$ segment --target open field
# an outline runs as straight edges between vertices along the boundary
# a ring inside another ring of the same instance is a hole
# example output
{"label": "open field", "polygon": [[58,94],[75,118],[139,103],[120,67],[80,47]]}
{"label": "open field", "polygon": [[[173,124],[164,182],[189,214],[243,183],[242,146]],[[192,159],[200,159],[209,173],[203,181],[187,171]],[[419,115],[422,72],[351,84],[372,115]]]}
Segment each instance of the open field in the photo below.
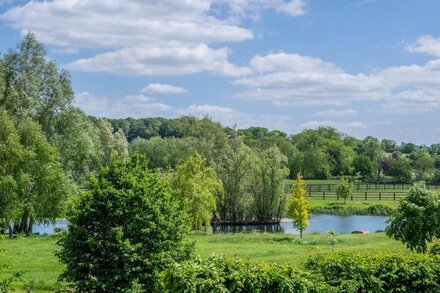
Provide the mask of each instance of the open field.
{"label": "open field", "polygon": [[[313,234],[306,234],[302,242],[298,236],[281,234],[218,234],[216,235],[191,235],[190,239],[196,241],[196,249],[195,254],[205,257],[215,253],[231,256],[235,255],[257,261],[270,261],[287,263],[299,266],[310,256],[331,253],[330,241],[327,235]],[[34,292],[52,292],[58,288],[57,279],[64,267],[56,259],[54,252],[58,249],[55,236],[25,238],[21,237],[13,240],[4,239],[0,240],[0,257],[2,264],[11,265],[11,268],[6,269],[5,273],[15,271],[25,271],[22,283],[17,285],[18,292],[24,292],[27,287],[33,288]],[[335,251],[339,252],[343,251],[363,253],[407,252],[406,248],[400,243],[389,239],[384,233],[376,233],[364,235],[353,235],[347,234],[337,236],[338,242],[335,247]]]}

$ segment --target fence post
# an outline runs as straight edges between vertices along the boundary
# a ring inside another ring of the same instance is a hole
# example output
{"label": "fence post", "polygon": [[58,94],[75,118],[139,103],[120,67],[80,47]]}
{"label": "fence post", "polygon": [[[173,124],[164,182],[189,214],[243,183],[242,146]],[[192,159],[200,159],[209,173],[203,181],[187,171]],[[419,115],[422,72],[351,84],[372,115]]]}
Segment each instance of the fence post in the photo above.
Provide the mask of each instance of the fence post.
{"label": "fence post", "polygon": [[323,199],[325,199],[325,190],[323,193]]}
{"label": "fence post", "polygon": [[351,194],[351,199],[353,202],[353,194]]}
{"label": "fence post", "polygon": [[381,192],[379,192],[379,200],[381,200]]}
{"label": "fence post", "polygon": [[365,200],[367,200],[367,192],[365,192]]}
{"label": "fence post", "polygon": [[395,202],[396,198],[396,193],[394,191],[393,195],[393,199]]}

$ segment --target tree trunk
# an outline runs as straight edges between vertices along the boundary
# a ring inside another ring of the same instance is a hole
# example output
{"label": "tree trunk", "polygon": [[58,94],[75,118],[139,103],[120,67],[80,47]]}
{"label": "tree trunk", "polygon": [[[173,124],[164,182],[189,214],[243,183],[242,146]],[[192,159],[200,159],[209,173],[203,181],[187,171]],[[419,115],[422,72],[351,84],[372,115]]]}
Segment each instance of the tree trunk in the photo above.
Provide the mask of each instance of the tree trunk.
{"label": "tree trunk", "polygon": [[300,229],[300,239],[304,238],[303,237],[303,231],[304,230]]}
{"label": "tree trunk", "polygon": [[9,224],[9,232],[8,230],[9,234],[9,239],[13,239],[14,227],[14,225],[13,224]]}

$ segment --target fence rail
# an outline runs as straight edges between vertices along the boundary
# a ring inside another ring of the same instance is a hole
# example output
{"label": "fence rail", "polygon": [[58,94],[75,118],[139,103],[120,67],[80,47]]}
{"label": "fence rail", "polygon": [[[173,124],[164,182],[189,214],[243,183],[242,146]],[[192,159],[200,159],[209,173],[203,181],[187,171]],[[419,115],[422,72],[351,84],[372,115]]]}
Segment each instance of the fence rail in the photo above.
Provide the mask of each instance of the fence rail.
{"label": "fence rail", "polygon": [[[349,200],[366,200],[364,201],[373,200],[381,200],[388,201],[392,200],[394,201],[406,197],[407,192],[362,192],[360,193],[354,193],[346,199]],[[315,192],[307,195],[310,198],[323,199],[323,200],[327,199],[344,200],[335,192],[321,191],[323,192]]]}
{"label": "fence rail", "polygon": [[[375,184],[367,183],[353,183],[353,195],[348,198],[348,200],[362,199],[363,200],[398,200],[406,196],[408,190],[413,185],[406,183],[379,183]],[[306,184],[307,194],[309,198],[326,199],[331,199],[342,200],[336,193],[336,189],[339,184],[334,183],[326,184],[318,184]],[[440,190],[440,185],[427,184],[426,187],[432,190]],[[285,189],[286,193],[291,193],[292,184],[286,184]]]}

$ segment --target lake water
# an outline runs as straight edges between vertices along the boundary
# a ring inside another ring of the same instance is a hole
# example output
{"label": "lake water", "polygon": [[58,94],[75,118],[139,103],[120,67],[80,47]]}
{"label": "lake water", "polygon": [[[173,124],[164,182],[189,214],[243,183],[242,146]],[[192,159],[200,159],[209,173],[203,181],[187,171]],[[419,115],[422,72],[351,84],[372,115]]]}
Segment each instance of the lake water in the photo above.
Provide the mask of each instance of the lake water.
{"label": "lake water", "polygon": [[[385,229],[387,217],[377,216],[346,216],[324,215],[312,215],[309,221],[309,226],[305,232],[308,233],[313,232],[326,233],[331,230],[335,230],[339,234],[343,234],[350,233],[355,230],[366,230],[370,232],[374,232]],[[293,234],[299,234],[299,231],[293,228],[290,220],[287,219],[282,221],[279,225],[229,225],[215,226],[211,229],[213,233],[229,233],[252,232],[282,233]],[[68,220],[58,220],[55,225],[50,225],[48,226],[35,224],[33,228],[33,233],[46,234],[53,234],[55,227],[66,229],[68,225]]]}
{"label": "lake water", "polygon": [[[335,230],[339,234],[345,234],[350,233],[355,230],[365,230],[371,232],[381,231],[385,230],[387,217],[379,216],[360,216],[356,215],[352,216],[347,216],[325,215],[319,214],[321,215],[312,215],[309,221],[309,226],[305,232],[308,233],[312,232],[327,233],[331,230]],[[299,231],[293,228],[291,220],[285,219],[278,225],[239,225],[235,226],[231,225],[215,226],[212,228],[214,233],[229,233],[252,232],[257,231],[271,233],[276,233],[299,234]]]}

